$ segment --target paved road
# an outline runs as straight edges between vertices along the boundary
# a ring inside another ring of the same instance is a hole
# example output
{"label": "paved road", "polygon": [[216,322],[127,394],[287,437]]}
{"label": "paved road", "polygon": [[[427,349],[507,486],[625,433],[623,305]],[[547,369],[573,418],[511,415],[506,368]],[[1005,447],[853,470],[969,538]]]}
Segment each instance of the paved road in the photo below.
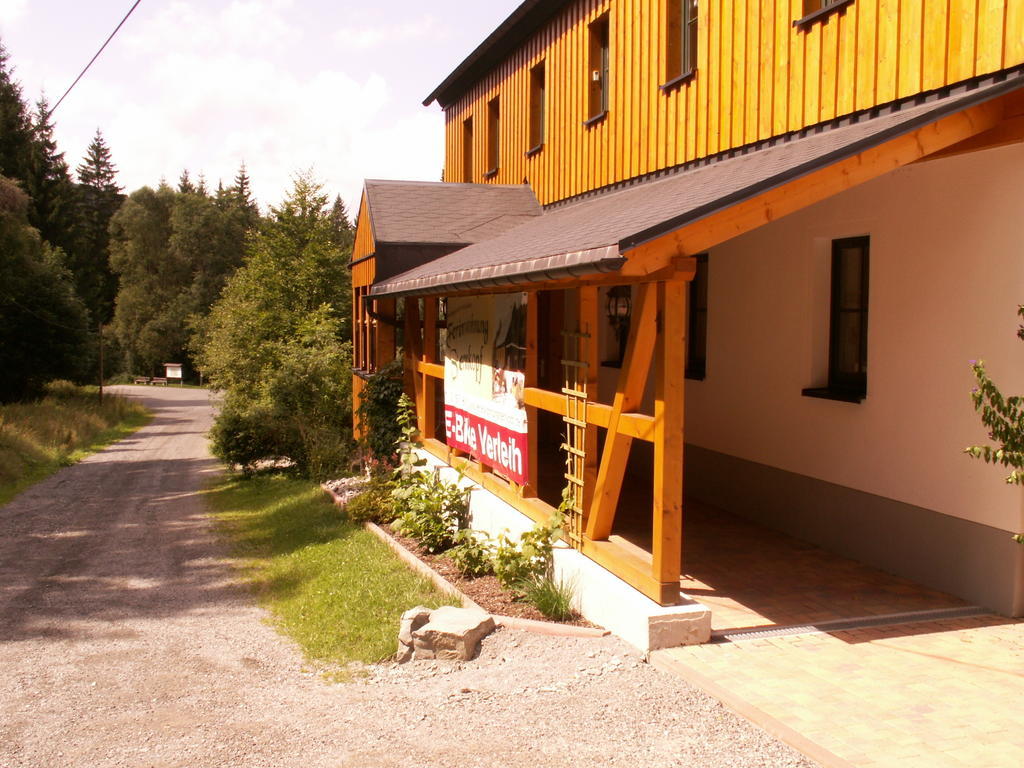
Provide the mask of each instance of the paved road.
{"label": "paved road", "polygon": [[615,639],[569,641],[502,631],[487,639],[479,659],[461,668],[427,663],[378,667],[366,681],[332,686],[305,667],[297,650],[271,628],[249,594],[238,586],[205,517],[200,490],[217,469],[205,446],[212,411],[204,391],[126,386],[122,392],[145,400],[157,417],[131,437],[33,487],[0,510],[0,768],[269,766],[274,768],[336,766],[623,766],[805,766],[799,757],[680,681],[652,670]]}

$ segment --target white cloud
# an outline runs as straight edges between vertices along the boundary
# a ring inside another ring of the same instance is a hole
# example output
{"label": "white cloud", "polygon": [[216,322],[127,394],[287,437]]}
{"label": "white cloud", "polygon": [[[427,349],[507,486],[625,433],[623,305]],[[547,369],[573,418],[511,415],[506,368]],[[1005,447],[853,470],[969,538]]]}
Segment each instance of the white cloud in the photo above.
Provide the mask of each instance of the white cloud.
{"label": "white cloud", "polygon": [[334,34],[334,41],[340,45],[359,50],[371,49],[384,43],[395,44],[419,39],[436,38],[441,30],[435,19],[429,15],[413,21],[406,21],[389,25],[378,25],[374,24],[347,26],[338,29]]}
{"label": "white cloud", "polygon": [[0,25],[5,25],[16,21],[23,17],[28,4],[28,0],[0,0]]}
{"label": "white cloud", "polygon": [[382,76],[368,72],[350,73],[332,68],[305,71],[294,63],[303,57],[304,35],[291,21],[290,0],[237,0],[217,12],[197,2],[177,0],[125,32],[119,53],[105,62],[112,74],[84,79],[73,96],[62,107],[57,129],[81,138],[81,149],[63,142],[70,158],[80,157],[97,124],[102,128],[121,171],[121,182],[129,191],[165,178],[173,184],[186,166],[194,179],[201,170],[212,188],[220,178],[228,185],[244,160],[261,204],[275,204],[283,198],[296,171],[311,168],[330,193],[340,192],[354,215],[364,175],[439,179],[443,142],[441,115],[420,110],[407,117],[404,105],[394,106],[392,93]]}

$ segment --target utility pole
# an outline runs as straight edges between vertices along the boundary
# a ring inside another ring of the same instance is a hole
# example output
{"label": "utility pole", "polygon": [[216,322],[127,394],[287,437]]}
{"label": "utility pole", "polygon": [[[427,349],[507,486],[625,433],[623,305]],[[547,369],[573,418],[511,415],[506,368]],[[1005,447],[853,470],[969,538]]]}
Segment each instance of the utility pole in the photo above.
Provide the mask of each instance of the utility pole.
{"label": "utility pole", "polygon": [[99,359],[99,401],[102,406],[103,400],[104,366],[104,348],[102,332],[102,321],[98,325]]}

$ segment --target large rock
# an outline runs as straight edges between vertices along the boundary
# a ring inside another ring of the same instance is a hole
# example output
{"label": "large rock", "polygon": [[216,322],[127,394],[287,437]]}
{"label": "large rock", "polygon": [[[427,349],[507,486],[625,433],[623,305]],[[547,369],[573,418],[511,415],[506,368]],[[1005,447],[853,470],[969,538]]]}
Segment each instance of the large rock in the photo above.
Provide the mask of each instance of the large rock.
{"label": "large rock", "polygon": [[481,639],[494,630],[495,624],[491,616],[478,610],[443,606],[430,613],[429,622],[412,631],[414,655],[415,659],[469,660],[475,656]]}
{"label": "large rock", "polygon": [[404,612],[401,618],[398,648],[395,659],[401,664],[412,659],[414,654],[414,644],[413,633],[429,622],[431,615],[431,610],[423,606],[418,606]]}

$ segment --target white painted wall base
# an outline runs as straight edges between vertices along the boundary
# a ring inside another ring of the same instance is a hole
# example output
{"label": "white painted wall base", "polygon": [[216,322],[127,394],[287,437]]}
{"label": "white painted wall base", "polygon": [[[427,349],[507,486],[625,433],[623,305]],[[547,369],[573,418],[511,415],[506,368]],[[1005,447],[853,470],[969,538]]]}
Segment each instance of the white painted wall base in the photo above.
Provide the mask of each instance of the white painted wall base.
{"label": "white painted wall base", "polygon": [[[557,547],[554,554],[555,576],[574,584],[578,611],[588,620],[607,629],[644,653],[654,650],[708,642],[711,635],[711,612],[704,605],[685,597],[681,605],[662,607],[587,557],[563,544]],[[533,522],[513,507],[466,478],[462,478],[462,485],[473,488],[470,500],[471,526],[493,537],[503,532],[517,536],[533,527]],[[439,470],[444,479],[455,483],[459,473],[430,454],[420,451],[430,468]]]}

